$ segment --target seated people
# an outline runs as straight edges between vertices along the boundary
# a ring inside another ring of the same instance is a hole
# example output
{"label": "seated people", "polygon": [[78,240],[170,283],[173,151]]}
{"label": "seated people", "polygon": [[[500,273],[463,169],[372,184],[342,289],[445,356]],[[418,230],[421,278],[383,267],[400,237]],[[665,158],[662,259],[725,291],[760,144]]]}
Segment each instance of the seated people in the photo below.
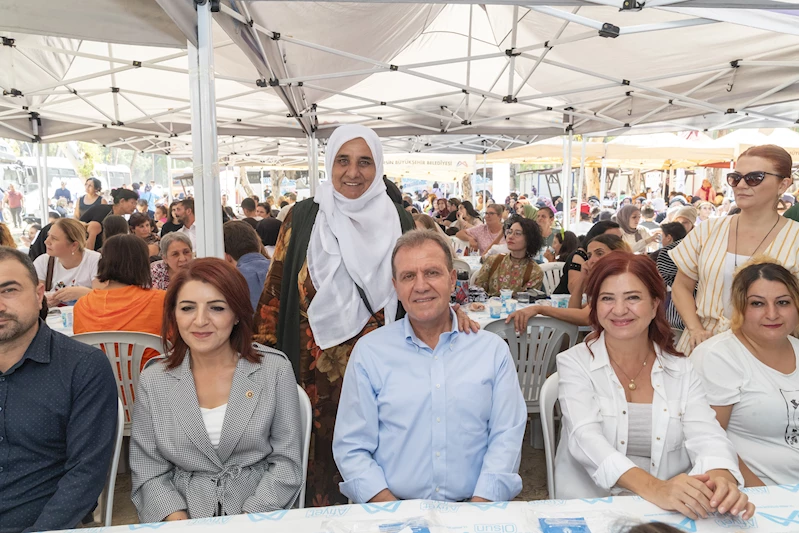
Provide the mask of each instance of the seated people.
{"label": "seated people", "polygon": [[301,491],[303,467],[299,401],[296,382],[291,365],[283,353],[252,343],[252,308],[245,278],[222,259],[204,258],[193,261],[173,278],[164,306],[166,339],[175,347],[166,359],[145,369],[138,384],[131,434],[132,499],[142,523],[270,511],[292,506]]}
{"label": "seated people", "polygon": [[115,235],[126,234],[130,234],[130,227],[127,220],[122,215],[109,215],[102,222],[104,239],[109,239]]}
{"label": "seated people", "polygon": [[282,223],[272,215],[272,211],[268,203],[259,203],[256,208],[256,215],[262,218],[255,229],[262,242],[265,247],[275,247]]}
{"label": "seated people", "polygon": [[[105,331],[118,331],[143,332],[161,336],[165,291],[152,288],[150,266],[147,246],[142,239],[134,235],[117,235],[103,241],[103,254],[98,265],[97,276],[93,284],[94,289],[75,303],[73,330],[74,334]],[[158,354],[155,350],[147,349],[142,360],[143,364]]]}
{"label": "seated people", "polygon": [[509,253],[488,256],[474,280],[475,285],[483,288],[489,296],[498,296],[501,289],[510,289],[516,292],[523,292],[532,289],[540,289],[543,281],[543,272],[534,259],[543,245],[544,240],[537,224],[533,221],[515,214],[511,219],[511,224],[506,231],[506,242]]}
{"label": "seated people", "polygon": [[548,250],[552,245],[555,233],[553,229],[555,218],[554,212],[551,207],[543,206],[538,209],[536,216],[536,221],[540,229],[545,242],[541,249]]}
{"label": "seated people", "polygon": [[577,250],[579,246],[579,240],[576,234],[571,231],[559,231],[554,234],[551,252],[547,251],[544,255],[547,260],[551,262],[565,262],[567,258]]}
{"label": "seated people", "polygon": [[650,235],[649,231],[644,227],[639,225],[641,217],[641,211],[637,206],[627,205],[618,210],[616,215],[616,219],[622,230],[622,238],[631,248],[634,253],[646,252],[648,245],[658,240],[658,235]]}
{"label": "seated people", "polygon": [[145,213],[141,213],[137,212],[132,214],[128,221],[131,233],[144,240],[148,248],[149,257],[154,257],[159,255],[160,251],[158,244],[160,240],[157,234],[152,232],[152,222],[149,216]]}
{"label": "seated people", "polygon": [[613,251],[618,251],[631,252],[629,245],[623,238],[611,233],[598,235],[587,242],[586,249],[588,259],[582,266],[581,274],[580,278],[582,282],[580,287],[575,291],[570,293],[569,307],[574,308],[583,308],[583,296],[586,292],[586,287],[588,278],[592,269],[601,258]]}
{"label": "seated people", "polygon": [[502,217],[504,210],[504,206],[499,204],[489,204],[486,210],[485,217],[485,223],[474,226],[467,229],[461,229],[456,235],[456,237],[470,243],[470,248],[478,250],[481,256],[485,254],[494,244],[504,243],[504,229]]}
{"label": "seated people", "polygon": [[649,255],[656,263],[658,271],[666,284],[667,291],[666,315],[670,326],[674,329],[679,330],[684,330],[685,326],[677,310],[671,297],[671,288],[678,272],[677,268],[668,252],[680,244],[687,234],[686,226],[678,222],[664,223],[661,227],[663,234],[662,248]]}
{"label": "seated people", "polygon": [[154,288],[165,290],[169,288],[170,280],[193,259],[193,249],[192,242],[189,235],[179,231],[176,231],[163,235],[160,241],[160,251],[162,260],[151,263],[151,269],[152,283]]}
{"label": "seated people", "polygon": [[596,223],[584,237],[581,245],[578,249],[565,259],[565,263],[561,279],[553,294],[566,294],[579,293],[583,283],[582,265],[588,260],[586,245],[595,237],[604,234],[612,234],[621,237],[622,230],[617,223],[608,220]]}
{"label": "seated people", "polygon": [[105,484],[113,453],[117,423],[117,399],[116,384],[111,366],[103,352],[53,331],[39,318],[45,290],[29,257],[11,248],[0,247],[0,311],[5,319],[0,324],[0,483],[0,531],[9,532],[73,529],[93,510]]}
{"label": "seated people", "polygon": [[448,304],[457,279],[448,242],[436,232],[414,230],[399,238],[393,252],[393,282],[407,315],[360,338],[347,365],[333,439],[333,454],[344,481],[339,488],[351,501],[363,503],[415,498],[454,501],[509,501],[523,488],[518,472],[527,411],[507,345],[496,335],[483,331],[467,336],[458,331],[458,320]]}
{"label": "seated people", "polygon": [[96,275],[100,253],[87,248],[86,228],[79,221],[69,218],[60,218],[50,228],[45,242],[46,254],[37,257],[34,263],[40,281],[44,282],[48,305],[52,307],[64,304],[70,304],[91,291],[92,281]]}
{"label": "seated people", "polygon": [[594,330],[585,342],[557,356],[560,401],[563,428],[555,459],[556,497],[565,499],[603,497],[614,494],[633,493],[666,510],[677,511],[692,519],[706,518],[711,511],[751,519],[755,508],[738,488],[743,482],[735,451],[707,401],[701,381],[688,359],[676,351],[662,305],[665,290],[654,264],[648,257],[616,251],[599,261],[590,274],[587,288],[592,306],[589,319]]}
{"label": "seated people", "polygon": [[702,343],[692,352],[691,361],[704,384],[709,402],[715,411],[718,420],[738,452],[740,468],[747,487],[767,485],[796,485],[799,481],[799,373],[796,368],[799,357],[799,341],[791,335],[799,325],[799,282],[790,271],[774,262],[758,262],[744,267],[734,278],[731,295],[733,307],[732,329],[719,334]]}
{"label": "seated people", "polygon": [[87,230],[88,234],[86,247],[92,250],[101,250],[103,239],[103,228],[102,223],[107,216],[112,215],[131,215],[136,209],[138,198],[138,194],[134,191],[122,188],[112,189],[111,194],[113,198],[113,205],[102,204],[95,202],[91,207],[85,211],[81,210],[80,221],[87,224]]}
{"label": "seated people", "polygon": [[256,232],[246,221],[232,220],[223,225],[225,260],[236,267],[246,280],[249,289],[250,301],[255,310],[263,289],[266,276],[270,266],[270,261],[261,252],[263,246]]}

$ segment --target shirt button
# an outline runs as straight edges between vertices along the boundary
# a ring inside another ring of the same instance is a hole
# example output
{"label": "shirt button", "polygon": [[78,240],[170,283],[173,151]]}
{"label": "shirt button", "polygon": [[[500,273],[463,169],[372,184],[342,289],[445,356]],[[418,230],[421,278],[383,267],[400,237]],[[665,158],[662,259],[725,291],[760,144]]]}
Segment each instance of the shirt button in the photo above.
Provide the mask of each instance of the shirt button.
{"label": "shirt button", "polygon": [[439,389],[440,389],[440,384],[436,384],[436,388]]}
{"label": "shirt button", "polygon": [[434,360],[437,360],[439,358],[436,356],[434,356]]}
{"label": "shirt button", "polygon": [[621,412],[625,415],[626,415],[626,411]]}
{"label": "shirt button", "polygon": [[440,457],[441,453],[440,455],[440,452],[436,452],[436,457]]}
{"label": "shirt button", "polygon": [[441,421],[440,417],[437,417],[436,420],[437,423],[440,423],[440,419]]}
{"label": "shirt button", "polygon": [[654,461],[652,464],[653,468],[655,465]]}
{"label": "shirt button", "polygon": [[0,377],[0,382],[6,381],[4,380],[7,378],[3,377]]}
{"label": "shirt button", "polygon": [[656,441],[657,439],[658,441],[662,439],[660,437],[656,437]]}
{"label": "shirt button", "polygon": [[441,491],[440,490],[439,487],[436,487],[435,490],[437,493]]}
{"label": "shirt button", "polygon": [[623,441],[619,442],[623,445],[625,444],[625,441]]}

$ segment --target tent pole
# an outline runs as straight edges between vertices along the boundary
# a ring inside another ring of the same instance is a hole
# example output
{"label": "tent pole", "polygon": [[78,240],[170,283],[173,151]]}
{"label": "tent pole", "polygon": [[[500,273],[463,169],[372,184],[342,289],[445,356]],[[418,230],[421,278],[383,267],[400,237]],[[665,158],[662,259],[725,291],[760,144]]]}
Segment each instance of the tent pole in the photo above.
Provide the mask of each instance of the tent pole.
{"label": "tent pole", "polygon": [[190,93],[192,108],[192,145],[194,169],[194,188],[197,230],[197,257],[224,257],[220,184],[219,178],[215,99],[215,80],[214,75],[211,2],[206,2],[197,6],[198,28],[198,47],[189,44]]}
{"label": "tent pole", "polygon": [[308,169],[310,196],[314,196],[319,182],[318,167],[318,147],[314,130],[307,136],[308,144]]}
{"label": "tent pole", "polygon": [[40,190],[41,201],[43,206],[43,211],[45,218],[42,220],[46,220],[49,215],[49,195],[48,188],[49,190],[48,167],[48,144],[41,144],[41,148],[43,151],[43,174],[44,178]]}
{"label": "tent pole", "polygon": [[587,145],[587,138],[584,134],[582,137],[581,156],[580,169],[576,196],[577,200],[577,206],[575,214],[575,224],[579,223],[580,219],[580,210],[582,202],[583,190],[585,179],[585,169]]}
{"label": "tent pole", "polygon": [[600,202],[605,198],[606,192],[606,185],[607,169],[606,160],[604,155],[601,160],[600,183]]}
{"label": "tent pole", "polygon": [[564,211],[562,218],[562,226],[564,230],[568,230],[570,225],[569,223],[571,187],[571,171],[573,132],[570,125],[568,128],[568,136],[563,136],[563,147],[564,151],[563,160],[563,164],[561,174],[561,196],[563,200]]}

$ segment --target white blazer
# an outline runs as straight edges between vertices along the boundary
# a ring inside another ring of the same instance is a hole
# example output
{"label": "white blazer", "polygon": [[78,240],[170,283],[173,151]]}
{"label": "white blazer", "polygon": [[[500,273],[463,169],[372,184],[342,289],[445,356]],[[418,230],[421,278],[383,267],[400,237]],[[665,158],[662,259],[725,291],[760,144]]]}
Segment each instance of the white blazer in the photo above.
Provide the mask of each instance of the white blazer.
{"label": "white blazer", "polygon": [[[597,340],[580,344],[557,356],[560,401],[563,429],[555,460],[556,498],[563,499],[605,497],[622,491],[616,484],[620,476],[636,466],[626,455],[628,432],[628,406],[623,388],[610,364],[603,333]],[[656,347],[657,359],[651,370],[651,381],[655,392],[652,405],[651,475],[665,481],[681,473],[700,474],[715,469],[728,469],[743,487],[744,482],[739,470],[737,456],[732,444],[715,418],[715,413],[707,402],[701,382],[688,359],[665,353]]]}

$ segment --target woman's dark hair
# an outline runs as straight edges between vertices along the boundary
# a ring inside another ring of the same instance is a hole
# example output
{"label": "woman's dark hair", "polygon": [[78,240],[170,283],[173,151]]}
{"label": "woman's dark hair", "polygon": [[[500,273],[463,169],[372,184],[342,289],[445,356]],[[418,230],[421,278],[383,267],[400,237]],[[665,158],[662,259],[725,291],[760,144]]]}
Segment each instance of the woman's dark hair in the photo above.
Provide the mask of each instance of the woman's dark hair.
{"label": "woman's dark hair", "polygon": [[586,243],[586,249],[593,242],[598,242],[605,245],[612,251],[621,251],[630,252],[632,251],[630,247],[622,238],[612,234],[601,234],[603,235],[598,235]]}
{"label": "woman's dark hair", "polygon": [[603,234],[607,231],[611,229],[621,228],[618,223],[611,221],[600,221],[595,224],[591,228],[584,237],[581,246],[584,250],[590,241],[597,236]]}
{"label": "woman's dark hair", "polygon": [[452,205],[455,206],[456,211],[457,209],[461,203],[459,199],[455,197],[450,197],[452,198],[447,199],[447,202]]}
{"label": "woman's dark hair", "polygon": [[146,214],[138,212],[134,212],[127,221],[129,225],[131,230],[133,230],[137,227],[145,223],[150,223],[152,227],[150,219]]}
{"label": "woman's dark hair", "polygon": [[257,208],[259,206],[263,208],[266,212],[268,216],[271,216],[271,207],[268,203],[264,202],[262,202],[257,204]]}
{"label": "woman's dark hair", "polygon": [[198,281],[209,284],[222,294],[237,319],[230,336],[230,346],[246,360],[255,363],[260,362],[262,356],[254,350],[252,343],[253,339],[252,318],[254,312],[250,301],[248,284],[242,274],[232,265],[221,259],[215,258],[203,258],[193,260],[172,279],[165,298],[162,337],[164,343],[172,342],[173,350],[166,360],[166,365],[169,370],[181,365],[189,347],[181,336],[178,328],[176,316],[178,293],[188,281]]}
{"label": "woman's dark hair", "polygon": [[100,192],[102,189],[102,182],[97,178],[95,178],[91,177],[86,180],[86,182],[91,182],[96,192]]}
{"label": "woman's dark hair", "polygon": [[168,210],[169,210],[168,215],[169,221],[173,223],[174,223],[173,210],[175,207],[181,203],[181,201],[177,200],[170,203]]}
{"label": "woman's dark hair", "polygon": [[651,522],[636,525],[628,529],[626,533],[682,533],[682,531],[670,525],[660,522]]}
{"label": "woman's dark hair", "polygon": [[467,214],[471,217],[476,219],[480,219],[481,218],[479,214],[475,209],[470,201],[463,201],[461,204],[464,208]]}
{"label": "woman's dark hair", "polygon": [[772,259],[765,256],[760,256],[755,258],[743,268],[737,272],[733,280],[731,291],[731,300],[733,309],[731,329],[739,330],[742,326],[746,312],[748,291],[755,282],[761,279],[780,283],[784,285],[794,307],[799,311],[799,280],[786,268]]}
{"label": "woman's dark hair", "polygon": [[116,235],[103,241],[102,255],[98,264],[97,277],[100,282],[112,281],[128,285],[137,286],[148,290],[152,285],[148,247],[144,240],[134,235]]}
{"label": "woman's dark hair", "polygon": [[162,205],[157,205],[155,211],[157,217],[159,213],[159,211],[167,218],[169,218],[168,208],[166,206]]}
{"label": "woman's dark hair", "polygon": [[570,231],[566,231],[562,232],[555,232],[554,238],[558,240],[561,244],[561,248],[559,253],[555,260],[559,262],[564,262],[569,255],[576,251],[579,246],[579,241],[576,235]]}
{"label": "woman's dark hair", "polygon": [[515,224],[519,224],[524,234],[526,246],[526,257],[532,258],[538,255],[545,242],[545,240],[538,225],[535,221],[528,219],[518,215],[513,215],[506,226],[510,229]]}
{"label": "woman's dark hair", "polygon": [[116,188],[111,191],[111,195],[113,199],[113,203],[117,204],[121,201],[134,199],[138,201],[139,197],[138,193],[134,191],[122,188]]}
{"label": "woman's dark hair", "polygon": [[123,216],[119,215],[109,215],[102,222],[104,240],[106,240],[116,235],[126,235],[130,233],[130,226]]}
{"label": "woman's dark hair", "polygon": [[637,255],[627,252],[617,251],[606,255],[596,263],[591,272],[587,282],[586,291],[590,304],[589,320],[593,330],[586,339],[587,344],[597,340],[603,329],[598,319],[597,306],[600,291],[603,283],[609,277],[625,273],[629,273],[637,277],[647,289],[651,297],[660,301],[656,306],[656,314],[649,326],[648,336],[651,341],[665,352],[673,355],[684,356],[681,352],[677,351],[674,345],[674,336],[665,313],[665,308],[662,304],[666,298],[665,284],[654,263],[647,255]]}
{"label": "woman's dark hair", "polygon": [[661,230],[664,235],[668,235],[672,237],[673,241],[676,242],[684,238],[688,234],[685,228],[682,224],[674,222],[670,223],[666,223],[661,225]]}

